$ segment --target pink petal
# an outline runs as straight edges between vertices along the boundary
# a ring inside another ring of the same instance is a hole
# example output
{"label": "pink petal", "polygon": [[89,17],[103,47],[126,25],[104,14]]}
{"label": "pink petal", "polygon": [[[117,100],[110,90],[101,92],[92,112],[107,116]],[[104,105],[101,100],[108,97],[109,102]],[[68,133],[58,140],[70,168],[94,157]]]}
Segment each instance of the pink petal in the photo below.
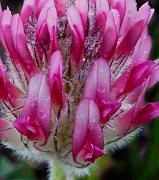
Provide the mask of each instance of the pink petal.
{"label": "pink petal", "polygon": [[149,58],[152,46],[152,41],[150,37],[147,32],[148,31],[146,31],[139,40],[137,44],[136,45],[135,49],[132,56],[134,66],[135,65],[145,62],[148,58]]}
{"label": "pink petal", "polygon": [[96,0],[96,13],[98,16],[98,13],[102,12],[100,11],[107,13],[109,10],[109,4],[108,0]]}
{"label": "pink petal", "polygon": [[154,86],[158,81],[159,83],[159,66],[156,66],[152,72],[149,79],[149,82],[148,86],[149,88]]}
{"label": "pink petal", "polygon": [[36,65],[33,58],[32,57],[27,45],[25,37],[24,29],[20,16],[17,14],[15,14],[12,18],[11,24],[11,28],[12,34],[14,45],[16,49],[17,54],[17,58],[20,64],[25,71],[32,75],[33,74],[36,72]]}
{"label": "pink petal", "polygon": [[61,52],[59,51],[57,51],[53,53],[50,60],[49,78],[49,81],[51,93],[52,99],[53,104],[61,107],[63,104],[64,99],[63,98],[62,81],[63,66],[63,62]]}
{"label": "pink petal", "polygon": [[46,47],[48,42],[49,42],[49,34],[47,26],[47,22],[45,21],[43,21],[37,30],[37,32],[36,37],[38,42],[41,42],[39,43],[43,45],[43,49],[44,48]]}
{"label": "pink petal", "polygon": [[95,62],[89,75],[85,84],[84,97],[85,98],[93,99],[97,104],[99,108],[101,115],[101,119],[100,117],[101,124],[105,124],[115,112],[119,109],[121,104],[115,101],[112,101],[110,98],[110,72],[108,64],[105,59],[101,59],[103,58],[99,59]]}
{"label": "pink petal", "polygon": [[150,103],[144,106],[137,114],[135,119],[133,123],[133,126],[139,126],[143,124],[151,122],[152,120],[158,117],[159,117],[159,103],[157,102],[155,103]]}
{"label": "pink petal", "polygon": [[104,100],[106,101],[110,99],[110,73],[109,66],[105,59],[101,58],[97,60],[96,61],[92,68],[85,84],[84,97],[85,98],[93,99],[97,101],[97,102],[100,101]]}
{"label": "pink petal", "polygon": [[14,127],[22,134],[28,137],[29,140],[34,141],[38,141],[43,143],[46,144],[49,136],[50,134],[50,130],[51,110],[51,98],[48,84],[46,78],[45,74],[41,73],[39,73],[32,77],[29,84],[29,90],[27,99],[22,113],[20,117],[16,119],[13,123]]}
{"label": "pink petal", "polygon": [[20,15],[23,23],[27,22],[27,21],[29,17],[29,15],[30,17],[33,12],[35,3],[38,3],[36,1],[38,0],[24,0],[23,6],[21,12],[21,14]]}
{"label": "pink petal", "polygon": [[[0,41],[5,49],[7,50],[5,51],[8,51],[6,45],[3,34],[2,29],[3,28],[0,28]],[[3,14],[1,4],[1,2],[0,5],[0,21],[1,22],[2,12]],[[1,27],[1,23],[0,24]]]}
{"label": "pink petal", "polygon": [[127,95],[123,101],[124,103],[131,104],[135,104],[139,96],[143,90],[143,84],[142,84],[137,87],[132,91],[128,94]]}
{"label": "pink petal", "polygon": [[144,26],[144,22],[142,21],[137,22],[135,25],[134,24],[131,28],[121,42],[118,47],[117,52],[118,55],[125,54],[125,55],[129,55],[129,54],[132,50],[136,44],[143,31]]}
{"label": "pink petal", "polygon": [[126,0],[112,0],[111,4],[111,8],[113,9],[117,9],[120,15],[121,22],[122,22],[126,12]]}
{"label": "pink petal", "polygon": [[[116,46],[117,42],[117,30],[115,25],[114,16],[112,12],[110,11],[107,16],[106,26],[105,27],[103,39],[103,43],[101,45],[101,54],[108,60],[110,60],[112,57],[115,51]],[[110,35],[111,33],[111,37]]]}
{"label": "pink petal", "polygon": [[57,13],[55,8],[49,8],[47,12],[47,25],[50,36],[51,44],[51,54],[57,50],[58,50],[57,34]]}
{"label": "pink petal", "polygon": [[45,4],[47,0],[36,0],[39,1],[35,3],[35,7],[34,11],[35,9],[35,14],[37,18],[38,18],[41,11]]}
{"label": "pink petal", "polygon": [[107,0],[96,0],[96,23],[97,29],[105,28],[105,26],[108,10],[109,12],[109,4]]}
{"label": "pink petal", "polygon": [[100,120],[100,116],[98,108],[94,101],[86,99],[85,99],[80,102],[80,103],[77,109],[75,120],[73,135],[73,144],[72,149],[73,159],[77,162],[85,161],[88,162],[92,162],[98,157],[104,154],[104,149],[103,151],[104,145],[102,131],[99,120]]}
{"label": "pink petal", "polygon": [[124,93],[132,91],[133,89],[144,82],[148,77],[150,75],[154,68],[155,64],[155,62],[147,61],[147,62],[140,64],[132,68],[131,72],[128,79],[127,83],[124,90]]}
{"label": "pink petal", "polygon": [[2,99],[2,100],[10,102],[11,105],[14,106],[16,105],[14,104],[16,104],[19,97],[20,97],[20,93],[12,83],[10,82],[5,73],[3,64],[2,63],[1,58],[0,61],[0,99]]}
{"label": "pink petal", "polygon": [[114,94],[116,98],[120,97],[122,95],[129,93],[133,90],[138,86],[142,84],[149,76],[152,72],[156,64],[155,62],[147,61],[145,62],[140,64],[131,68],[131,67],[121,76],[120,77],[115,83],[112,90],[113,96]]}
{"label": "pink petal", "polygon": [[[118,36],[119,36],[120,27],[121,19],[120,21],[120,16],[119,12],[115,9],[112,9],[111,11],[113,14],[115,26],[116,28],[116,32]],[[119,38],[119,37],[118,37],[118,38]]]}
{"label": "pink petal", "polygon": [[144,104],[144,97],[148,84],[148,80],[143,84],[142,89],[142,90],[139,95],[135,105],[123,112],[121,112],[121,114],[116,118],[118,119],[114,119],[114,126],[116,130],[118,135],[120,136],[124,136],[130,129],[134,127],[134,123],[137,116],[138,118],[138,113],[141,111]]}
{"label": "pink petal", "polygon": [[129,75],[131,71],[131,67],[129,67],[115,82],[112,87],[112,96],[114,99],[118,99],[121,95],[122,94],[125,87],[125,85],[127,82]]}
{"label": "pink petal", "polygon": [[8,10],[4,10],[1,17],[1,21],[2,37],[1,35],[2,39],[1,40],[5,48],[6,46],[7,50],[7,53],[8,51],[12,59],[16,59],[17,57],[16,51],[15,48],[13,41],[13,39],[11,29],[11,20],[12,16],[10,11]]}
{"label": "pink petal", "polygon": [[84,43],[84,30],[82,22],[80,15],[77,10],[73,7],[69,7],[71,8],[68,8],[67,13],[68,22],[72,31],[72,48],[71,52],[72,62],[73,66],[78,67],[83,53]]}
{"label": "pink petal", "polygon": [[120,103],[116,101],[103,101],[99,104],[100,114],[100,121],[102,125],[106,124],[106,122],[108,122],[112,116],[116,113],[121,106],[121,103]]}
{"label": "pink petal", "polygon": [[121,114],[120,115],[117,119],[114,119],[114,121],[115,125],[114,125],[116,133],[120,136],[122,136],[126,135],[131,127],[131,125],[133,121],[133,115],[134,109],[132,108],[128,110]]}
{"label": "pink petal", "polygon": [[137,5],[135,0],[126,0],[126,11],[124,16],[123,21],[121,25],[120,33],[120,37],[123,38],[129,29],[132,24],[133,21],[135,16],[136,16],[137,12]]}
{"label": "pink petal", "polygon": [[144,21],[145,25],[147,25],[150,19],[150,15],[152,15],[151,12],[150,5],[149,7],[148,2],[147,2],[143,5],[141,6],[143,7],[141,7],[136,15],[136,16],[134,20],[134,25],[136,22],[143,21]]}
{"label": "pink petal", "polygon": [[135,46],[142,33],[147,25],[150,15],[150,7],[146,4],[140,8],[138,13],[137,14],[132,26],[122,40],[119,45],[117,50],[117,54],[120,54],[118,55],[124,54],[128,55],[132,50]]}
{"label": "pink petal", "polygon": [[88,0],[75,0],[75,6],[81,17],[81,18],[83,25],[84,29],[86,30],[88,26]]}
{"label": "pink petal", "polygon": [[49,8],[53,8],[54,10],[55,6],[54,1],[50,0],[47,0],[44,5],[41,11],[40,12],[37,23],[36,37],[38,42],[46,42],[47,45],[49,39],[49,35],[46,21],[47,17],[47,12]]}
{"label": "pink petal", "polygon": [[66,0],[59,0],[61,1],[57,0],[53,0],[55,1],[55,5],[59,16],[64,16],[66,11]]}

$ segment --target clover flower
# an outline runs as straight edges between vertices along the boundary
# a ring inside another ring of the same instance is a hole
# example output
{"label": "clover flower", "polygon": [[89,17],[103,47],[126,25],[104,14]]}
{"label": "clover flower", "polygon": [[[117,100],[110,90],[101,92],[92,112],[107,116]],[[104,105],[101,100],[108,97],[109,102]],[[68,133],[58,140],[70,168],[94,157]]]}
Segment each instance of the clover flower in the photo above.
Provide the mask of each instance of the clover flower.
{"label": "clover flower", "polygon": [[16,150],[17,154],[40,161],[58,160],[64,168],[69,167],[80,169],[87,167],[113,147],[119,146],[121,141],[126,141],[126,139],[137,131],[138,127],[150,121],[159,116],[159,102],[145,104],[144,96],[147,89],[153,86],[159,79],[158,73],[159,69],[158,62],[149,60],[152,43],[147,28],[153,14],[153,9],[146,3],[138,10],[135,0],[30,0],[25,0],[20,14],[12,15],[9,9],[0,12],[0,39],[2,44],[6,51],[6,57],[4,61],[0,60],[0,97],[1,101],[0,106],[0,138],[3,144],[12,149]]}

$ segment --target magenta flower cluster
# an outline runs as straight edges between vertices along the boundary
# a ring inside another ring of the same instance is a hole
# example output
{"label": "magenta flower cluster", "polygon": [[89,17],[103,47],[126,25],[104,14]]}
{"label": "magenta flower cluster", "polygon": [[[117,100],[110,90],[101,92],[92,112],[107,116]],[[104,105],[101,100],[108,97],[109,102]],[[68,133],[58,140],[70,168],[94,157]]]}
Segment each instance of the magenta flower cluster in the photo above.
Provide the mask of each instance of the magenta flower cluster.
{"label": "magenta flower cluster", "polygon": [[0,117],[0,138],[3,143],[9,144],[11,148],[27,152],[38,157],[42,155],[49,158],[55,156],[64,163],[81,167],[95,161],[95,159],[103,155],[107,152],[107,145],[113,143],[131,133],[144,124],[149,122],[159,116],[159,102],[145,104],[144,97],[146,90],[159,81],[159,68],[157,60],[153,61],[149,59],[152,44],[150,36],[148,34],[148,26],[154,11],[147,3],[138,9],[135,0],[25,0],[20,14],[12,15],[8,8],[0,12],[0,40],[6,52],[6,57],[4,61],[0,61]]}

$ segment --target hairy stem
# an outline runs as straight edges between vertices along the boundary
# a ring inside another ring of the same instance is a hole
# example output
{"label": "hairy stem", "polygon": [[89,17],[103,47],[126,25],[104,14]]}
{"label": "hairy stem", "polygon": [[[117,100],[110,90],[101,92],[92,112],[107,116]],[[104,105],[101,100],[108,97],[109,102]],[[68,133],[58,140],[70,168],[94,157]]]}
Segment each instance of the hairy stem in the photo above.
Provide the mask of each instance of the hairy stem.
{"label": "hairy stem", "polygon": [[60,163],[56,160],[52,161],[50,163],[50,175],[49,180],[72,180],[74,179],[73,176],[65,172],[63,168]]}

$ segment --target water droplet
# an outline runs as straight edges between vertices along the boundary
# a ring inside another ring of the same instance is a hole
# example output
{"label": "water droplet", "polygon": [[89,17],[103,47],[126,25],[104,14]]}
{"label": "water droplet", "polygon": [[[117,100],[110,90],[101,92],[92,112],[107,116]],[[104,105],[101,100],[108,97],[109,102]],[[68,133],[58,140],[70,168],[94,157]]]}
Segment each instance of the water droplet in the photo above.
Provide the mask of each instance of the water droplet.
{"label": "water droplet", "polygon": [[95,118],[91,118],[90,121],[90,122],[94,123],[92,122],[95,122]]}
{"label": "water droplet", "polygon": [[11,98],[11,94],[9,93],[8,92],[8,97]]}
{"label": "water droplet", "polygon": [[107,90],[103,87],[100,87],[96,90],[100,93],[103,93]]}
{"label": "water droplet", "polygon": [[38,114],[39,117],[43,119],[46,118],[46,113],[43,111],[39,111]]}

